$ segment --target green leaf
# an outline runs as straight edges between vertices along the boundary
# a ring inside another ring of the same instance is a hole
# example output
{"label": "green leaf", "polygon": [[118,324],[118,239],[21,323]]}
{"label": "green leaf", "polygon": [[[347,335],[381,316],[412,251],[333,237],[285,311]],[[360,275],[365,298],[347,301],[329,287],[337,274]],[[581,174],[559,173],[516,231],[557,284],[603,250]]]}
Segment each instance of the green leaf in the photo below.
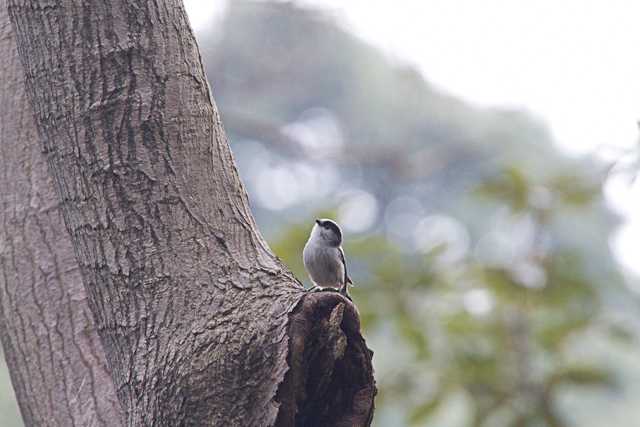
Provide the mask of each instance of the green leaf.
{"label": "green leaf", "polygon": [[529,197],[531,189],[531,185],[523,172],[514,166],[505,168],[497,177],[489,178],[477,188],[476,193],[487,198],[507,203],[515,212],[524,210],[528,207]]}
{"label": "green leaf", "polygon": [[551,178],[548,184],[553,193],[557,195],[561,201],[568,205],[579,207],[585,206],[593,202],[596,198],[600,196],[601,192],[600,184],[592,181],[584,177],[573,175],[561,174],[563,175],[557,175]]}
{"label": "green leaf", "polygon": [[448,391],[446,388],[440,388],[436,394],[433,398],[425,402],[418,405],[411,410],[409,417],[409,425],[424,425],[424,423],[429,417],[433,415],[436,410],[440,407],[446,396]]}
{"label": "green leaf", "polygon": [[611,372],[596,366],[587,364],[575,364],[560,369],[551,375],[550,380],[551,385],[569,385],[584,386],[607,387],[614,387],[616,382]]}
{"label": "green leaf", "polygon": [[400,333],[406,340],[409,344],[416,352],[418,359],[426,359],[429,355],[429,349],[428,340],[426,335],[426,331],[409,316],[403,312],[397,313],[396,326]]}
{"label": "green leaf", "polygon": [[558,351],[562,345],[571,334],[578,332],[589,326],[593,320],[592,316],[579,314],[572,317],[567,315],[553,320],[544,320],[547,324],[541,327],[537,335],[540,342],[546,349],[553,351]]}

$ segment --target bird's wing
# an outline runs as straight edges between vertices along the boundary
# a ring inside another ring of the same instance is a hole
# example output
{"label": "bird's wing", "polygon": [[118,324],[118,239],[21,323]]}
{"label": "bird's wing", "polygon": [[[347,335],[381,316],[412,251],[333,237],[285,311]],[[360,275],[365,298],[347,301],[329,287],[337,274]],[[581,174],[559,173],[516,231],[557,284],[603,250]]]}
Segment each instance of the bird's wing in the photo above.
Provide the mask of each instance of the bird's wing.
{"label": "bird's wing", "polygon": [[345,257],[343,248],[341,246],[337,249],[339,249],[340,258],[343,264],[344,270],[344,280],[343,278],[344,284],[350,283],[348,284],[353,284],[353,283],[347,272],[346,258]]}

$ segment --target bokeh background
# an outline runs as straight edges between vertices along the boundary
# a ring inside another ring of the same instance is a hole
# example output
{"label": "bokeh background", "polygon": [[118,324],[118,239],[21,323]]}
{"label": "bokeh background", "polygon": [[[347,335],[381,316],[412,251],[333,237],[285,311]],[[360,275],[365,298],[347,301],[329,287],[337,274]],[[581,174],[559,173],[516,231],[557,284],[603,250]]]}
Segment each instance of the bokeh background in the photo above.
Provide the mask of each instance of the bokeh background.
{"label": "bokeh background", "polygon": [[[635,180],[638,169],[637,122],[640,105],[640,63],[636,53],[640,43],[639,6],[630,2],[538,1],[534,2],[435,0],[420,2],[325,1],[267,2],[186,0],[212,88],[258,223],[276,253],[307,283],[300,254],[315,216],[336,218],[344,228],[350,274],[357,284],[352,293],[361,313],[365,335],[372,350],[379,389],[375,426],[502,427],[624,427],[640,425],[640,314],[640,190]],[[0,373],[0,426],[21,426],[5,365]]]}

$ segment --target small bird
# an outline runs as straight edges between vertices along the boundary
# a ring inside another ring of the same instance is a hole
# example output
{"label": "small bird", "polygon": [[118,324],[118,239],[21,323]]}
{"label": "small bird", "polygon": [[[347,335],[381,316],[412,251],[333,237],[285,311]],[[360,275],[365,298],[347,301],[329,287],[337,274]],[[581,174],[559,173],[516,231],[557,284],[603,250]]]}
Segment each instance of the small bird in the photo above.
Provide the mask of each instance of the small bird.
{"label": "small bird", "polygon": [[316,219],[309,238],[303,250],[303,261],[310,278],[318,289],[329,288],[337,289],[341,293],[350,299],[347,290],[347,285],[353,283],[347,273],[346,262],[344,252],[341,246],[342,242],[342,232],[337,223],[329,219]]}

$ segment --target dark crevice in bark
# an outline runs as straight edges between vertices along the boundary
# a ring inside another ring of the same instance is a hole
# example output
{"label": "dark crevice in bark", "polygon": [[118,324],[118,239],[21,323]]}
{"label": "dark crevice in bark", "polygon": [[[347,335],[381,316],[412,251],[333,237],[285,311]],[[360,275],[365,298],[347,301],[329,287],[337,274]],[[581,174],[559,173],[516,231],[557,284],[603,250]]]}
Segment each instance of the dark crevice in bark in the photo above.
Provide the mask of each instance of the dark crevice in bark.
{"label": "dark crevice in bark", "polygon": [[276,426],[326,427],[369,426],[372,420],[376,390],[372,364],[372,351],[368,349],[360,332],[359,316],[355,305],[336,292],[307,293],[291,315],[288,329],[289,339],[289,369],[278,391],[277,399],[281,404]]}

